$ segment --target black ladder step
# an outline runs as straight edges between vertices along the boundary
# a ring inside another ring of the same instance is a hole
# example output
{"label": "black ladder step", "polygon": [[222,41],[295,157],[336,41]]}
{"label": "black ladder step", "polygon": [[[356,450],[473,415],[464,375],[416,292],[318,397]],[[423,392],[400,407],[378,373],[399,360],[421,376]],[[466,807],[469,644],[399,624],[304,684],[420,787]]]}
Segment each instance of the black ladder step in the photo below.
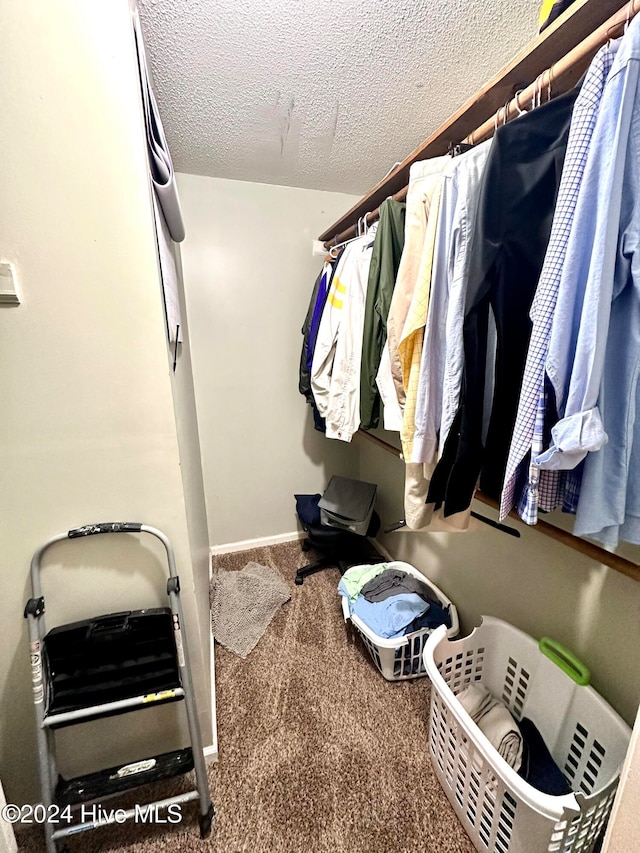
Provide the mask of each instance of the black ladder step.
{"label": "black ladder step", "polygon": [[138,697],[162,694],[182,687],[171,608],[152,609],[105,614],[91,619],[55,627],[43,639],[43,658],[47,717],[80,712],[99,706],[98,714],[118,708],[119,701],[129,704]]}
{"label": "black ladder step", "polygon": [[188,747],[124,765],[109,768],[94,773],[65,780],[60,775],[55,791],[55,802],[61,807],[87,802],[127,791],[148,783],[184,774],[192,770],[194,766],[192,749]]}

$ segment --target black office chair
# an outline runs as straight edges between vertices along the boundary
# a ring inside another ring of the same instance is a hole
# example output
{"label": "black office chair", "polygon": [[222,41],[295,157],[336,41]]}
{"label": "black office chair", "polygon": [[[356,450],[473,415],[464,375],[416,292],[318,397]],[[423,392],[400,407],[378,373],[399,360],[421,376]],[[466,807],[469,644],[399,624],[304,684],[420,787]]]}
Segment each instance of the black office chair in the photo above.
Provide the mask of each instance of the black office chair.
{"label": "black office chair", "polygon": [[312,549],[318,552],[320,556],[313,562],[299,569],[296,574],[295,583],[300,586],[306,577],[327,568],[338,568],[341,575],[352,565],[382,562],[386,559],[375,547],[368,537],[374,537],[380,528],[380,518],[374,510],[365,536],[318,523],[314,525],[301,518],[301,523],[307,536],[302,542],[302,550],[306,552]]}

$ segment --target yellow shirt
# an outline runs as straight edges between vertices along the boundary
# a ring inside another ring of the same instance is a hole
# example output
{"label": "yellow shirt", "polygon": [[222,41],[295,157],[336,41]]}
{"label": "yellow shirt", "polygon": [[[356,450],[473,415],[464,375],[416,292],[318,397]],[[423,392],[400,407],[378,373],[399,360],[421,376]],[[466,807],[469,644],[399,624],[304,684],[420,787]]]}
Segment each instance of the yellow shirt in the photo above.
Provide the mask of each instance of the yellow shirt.
{"label": "yellow shirt", "polygon": [[447,155],[412,164],[406,202],[405,241],[389,311],[387,322],[387,333],[391,372],[401,410],[405,401],[405,385],[400,361],[399,346],[405,324],[412,302],[420,271],[433,190],[438,183],[440,174],[451,158]]}
{"label": "yellow shirt", "polygon": [[413,439],[415,432],[415,414],[421,359],[430,293],[431,277],[443,180],[442,171],[452,160],[448,157],[442,159],[442,169],[434,175],[430,184],[430,201],[424,242],[416,284],[398,346],[405,398],[401,436],[404,458],[409,463],[412,459]]}

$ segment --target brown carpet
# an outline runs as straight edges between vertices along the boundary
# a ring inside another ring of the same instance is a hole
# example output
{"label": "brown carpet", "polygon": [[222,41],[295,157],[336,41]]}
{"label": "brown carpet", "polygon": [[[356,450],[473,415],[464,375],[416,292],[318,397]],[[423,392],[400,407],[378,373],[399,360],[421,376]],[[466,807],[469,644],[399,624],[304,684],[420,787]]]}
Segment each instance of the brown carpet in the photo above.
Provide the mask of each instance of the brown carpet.
{"label": "brown carpet", "polygon": [[[429,683],[426,678],[400,683],[387,683],[373,665],[360,640],[349,639],[337,596],[338,570],[327,570],[309,577],[300,588],[293,583],[295,569],[309,561],[297,542],[214,558],[214,568],[240,569],[251,560],[276,568],[291,586],[292,600],[281,608],[246,661],[216,645],[216,662],[219,762],[210,768],[211,789],[217,813],[210,839],[200,842],[194,803],[183,807],[184,822],[176,827],[115,826],[79,835],[68,843],[71,850],[80,853],[209,851],[213,853],[471,853],[475,850],[461,827],[432,770],[427,750]],[[42,841],[32,834],[20,835],[21,851],[43,850]],[[153,796],[170,794],[185,783],[185,779],[154,788]],[[134,801],[143,801],[139,791]]]}

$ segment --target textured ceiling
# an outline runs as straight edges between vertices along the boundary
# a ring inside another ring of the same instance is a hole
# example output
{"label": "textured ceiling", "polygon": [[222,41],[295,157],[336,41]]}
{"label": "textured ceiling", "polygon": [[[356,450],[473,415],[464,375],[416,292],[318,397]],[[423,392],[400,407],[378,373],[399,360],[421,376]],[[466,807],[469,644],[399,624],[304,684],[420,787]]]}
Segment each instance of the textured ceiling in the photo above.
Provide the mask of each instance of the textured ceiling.
{"label": "textured ceiling", "polygon": [[314,0],[138,0],[159,105],[176,170],[195,174],[363,194],[409,153],[534,36],[540,0],[511,0],[507,3],[490,3],[485,0],[370,0],[366,2]]}

